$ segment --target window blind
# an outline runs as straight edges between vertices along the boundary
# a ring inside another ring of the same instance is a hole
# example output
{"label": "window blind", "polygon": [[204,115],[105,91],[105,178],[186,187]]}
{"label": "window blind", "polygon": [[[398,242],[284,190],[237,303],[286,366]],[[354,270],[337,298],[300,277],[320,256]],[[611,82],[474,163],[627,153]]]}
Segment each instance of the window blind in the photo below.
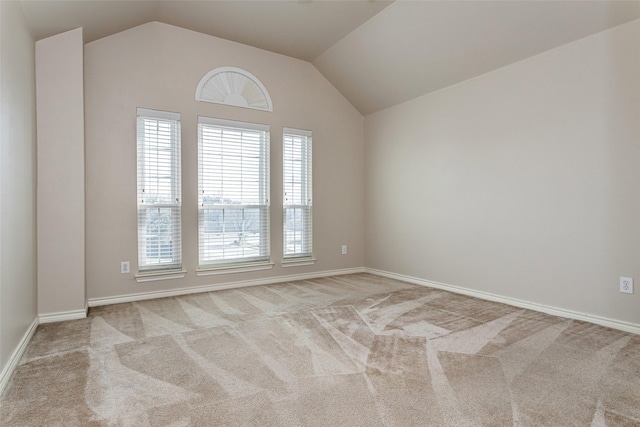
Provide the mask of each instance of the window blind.
{"label": "window blind", "polygon": [[199,268],[215,267],[224,264],[267,261],[270,255],[269,232],[269,126],[263,125],[199,117],[198,122],[199,156]]}
{"label": "window blind", "polygon": [[138,264],[140,272],[177,269],[181,269],[181,192],[180,135],[180,114],[138,108],[137,113],[137,162],[138,234]]}
{"label": "window blind", "polygon": [[284,128],[283,133],[283,201],[284,215],[283,234],[284,258],[312,257],[312,135],[310,131]]}

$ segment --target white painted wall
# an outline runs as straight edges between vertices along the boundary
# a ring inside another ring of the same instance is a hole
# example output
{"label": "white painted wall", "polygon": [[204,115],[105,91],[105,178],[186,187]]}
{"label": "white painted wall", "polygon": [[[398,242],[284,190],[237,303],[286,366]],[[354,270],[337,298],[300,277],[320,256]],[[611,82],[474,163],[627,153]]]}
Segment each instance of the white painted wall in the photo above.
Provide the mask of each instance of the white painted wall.
{"label": "white painted wall", "polygon": [[36,177],[35,160],[36,144],[35,113],[34,44],[26,25],[19,2],[1,1],[0,6],[0,297],[0,372],[4,368],[37,315],[36,306]]}
{"label": "white painted wall", "polygon": [[[86,207],[87,290],[90,299],[292,275],[362,267],[364,263],[363,228],[363,118],[344,98],[310,63],[161,23],[150,23],[85,45]],[[197,115],[267,124],[271,127],[271,251],[275,267],[266,271],[197,277]],[[137,283],[134,278],[137,267],[136,189],[136,107],[178,112],[182,115],[183,265],[188,274],[182,279]],[[283,126],[313,131],[314,211],[314,252],[318,261],[313,266],[282,268],[282,170],[281,151]],[[195,101],[195,89],[201,78],[209,71],[220,66],[240,67],[254,74],[269,90],[274,106],[273,113]],[[131,261],[131,274],[120,274],[120,261]],[[340,255],[341,244],[348,244],[348,255]]]}
{"label": "white painted wall", "polygon": [[82,312],[86,308],[85,264],[84,136],[83,39],[82,29],[80,28],[41,40],[36,43],[37,119],[37,152],[38,190],[37,194],[38,212],[37,218],[38,238],[38,311],[40,315],[67,312]]}
{"label": "white painted wall", "polygon": [[[365,117],[365,163],[366,261],[367,267],[599,316],[640,324],[640,21],[636,20],[431,94]],[[625,295],[618,293],[618,276],[631,276],[636,278],[636,295]]]}

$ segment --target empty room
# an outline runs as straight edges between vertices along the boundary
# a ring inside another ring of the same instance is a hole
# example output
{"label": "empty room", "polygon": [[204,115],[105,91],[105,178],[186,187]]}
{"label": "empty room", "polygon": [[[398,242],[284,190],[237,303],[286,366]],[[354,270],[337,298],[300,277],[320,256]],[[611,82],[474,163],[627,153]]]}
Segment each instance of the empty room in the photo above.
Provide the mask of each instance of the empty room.
{"label": "empty room", "polygon": [[640,426],[640,19],[640,1],[384,1],[0,0],[0,426]]}

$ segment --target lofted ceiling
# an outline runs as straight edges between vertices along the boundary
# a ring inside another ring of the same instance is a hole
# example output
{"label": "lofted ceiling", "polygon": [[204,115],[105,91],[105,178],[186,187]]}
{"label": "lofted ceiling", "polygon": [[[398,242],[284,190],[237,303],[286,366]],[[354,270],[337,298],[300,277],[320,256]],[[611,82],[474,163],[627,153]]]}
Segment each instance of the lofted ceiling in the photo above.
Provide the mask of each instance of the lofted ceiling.
{"label": "lofted ceiling", "polygon": [[39,39],[82,26],[87,43],[147,22],[158,21],[249,45],[311,62],[362,114],[366,115],[462,81],[589,35],[640,18],[640,1],[561,0],[463,1],[345,1],[309,0],[287,1],[264,0],[258,1],[226,0],[207,1],[181,0],[22,0],[22,5],[27,22],[35,38]]}
{"label": "lofted ceiling", "polygon": [[84,28],[84,38],[87,43],[148,22],[157,21],[245,44],[308,61],[312,60],[391,3],[390,1],[338,1],[218,0],[23,0],[22,5],[28,23],[36,40],[79,27]]}

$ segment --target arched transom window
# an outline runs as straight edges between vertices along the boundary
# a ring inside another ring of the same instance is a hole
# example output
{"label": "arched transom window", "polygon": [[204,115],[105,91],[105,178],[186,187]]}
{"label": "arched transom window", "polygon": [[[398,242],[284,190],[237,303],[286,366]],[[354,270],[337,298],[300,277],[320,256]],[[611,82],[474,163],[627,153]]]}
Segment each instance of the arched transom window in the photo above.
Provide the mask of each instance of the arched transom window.
{"label": "arched transom window", "polygon": [[207,73],[200,81],[196,90],[196,101],[209,102],[267,111],[272,112],[273,108],[270,96],[264,85],[252,74],[245,70],[235,67],[219,67]]}

